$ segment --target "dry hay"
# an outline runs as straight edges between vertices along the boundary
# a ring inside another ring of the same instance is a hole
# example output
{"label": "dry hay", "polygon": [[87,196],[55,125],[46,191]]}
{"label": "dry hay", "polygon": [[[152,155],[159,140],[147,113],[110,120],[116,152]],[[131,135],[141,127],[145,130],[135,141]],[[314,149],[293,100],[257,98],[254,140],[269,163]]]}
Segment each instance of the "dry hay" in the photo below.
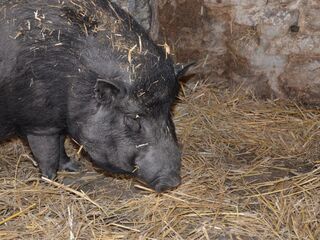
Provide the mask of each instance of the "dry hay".
{"label": "dry hay", "polygon": [[[320,127],[320,112],[315,109],[307,109],[290,102],[276,101],[261,102],[257,100],[250,94],[237,91],[224,90],[202,83],[184,89],[184,93],[176,109],[176,121],[178,134],[183,145],[183,183],[178,189],[162,194],[157,194],[130,178],[105,176],[94,171],[89,163],[85,162],[86,173],[73,174],[61,173],[57,182],[39,179],[37,169],[32,166],[30,150],[19,141],[12,141],[1,145],[0,152],[0,222],[0,239],[221,239],[320,239],[320,160],[319,135]],[[76,158],[77,147],[68,143],[69,154]]]}

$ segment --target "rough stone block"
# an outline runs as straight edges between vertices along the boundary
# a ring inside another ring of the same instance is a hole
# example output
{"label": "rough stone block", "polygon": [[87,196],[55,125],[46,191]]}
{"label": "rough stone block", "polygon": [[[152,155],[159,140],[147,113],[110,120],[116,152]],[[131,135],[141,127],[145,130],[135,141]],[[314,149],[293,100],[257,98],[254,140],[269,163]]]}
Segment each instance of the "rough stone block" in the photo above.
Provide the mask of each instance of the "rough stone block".
{"label": "rough stone block", "polygon": [[249,8],[247,8],[240,6],[233,8],[234,20],[235,23],[240,24],[251,26],[256,26],[259,24],[263,24],[275,26],[282,25],[286,25],[289,23],[293,23],[298,21],[299,14],[299,10],[290,10],[285,8],[277,7],[260,6],[256,6]]}
{"label": "rough stone block", "polygon": [[209,7],[223,7],[238,6],[242,6],[246,7],[251,6],[262,6],[267,4],[268,0],[204,0],[204,4]]}
{"label": "rough stone block", "polygon": [[307,7],[302,9],[301,14],[301,16],[299,24],[301,27],[301,32],[305,34],[316,35],[320,35],[320,3],[319,1],[319,5],[315,6],[311,5]]}
{"label": "rough stone block", "polygon": [[284,71],[279,78],[279,84],[280,88],[285,95],[290,98],[297,99],[305,103],[320,104],[320,56],[312,57],[299,55],[295,55],[290,58],[289,62]]}
{"label": "rough stone block", "polygon": [[283,37],[279,38],[274,41],[270,42],[270,45],[266,52],[269,54],[278,54],[283,55],[300,54],[309,55],[320,54],[320,36],[301,35],[297,35],[291,34],[292,35],[287,35]]}
{"label": "rough stone block", "polygon": [[276,11],[269,9],[269,11],[264,12],[261,23],[259,26],[259,29],[261,34],[261,38],[265,41],[270,41],[276,38],[282,37],[286,35],[290,32],[290,27],[299,25],[298,24],[299,18],[299,14],[300,14],[298,10],[294,10],[290,11],[286,10],[278,10]]}

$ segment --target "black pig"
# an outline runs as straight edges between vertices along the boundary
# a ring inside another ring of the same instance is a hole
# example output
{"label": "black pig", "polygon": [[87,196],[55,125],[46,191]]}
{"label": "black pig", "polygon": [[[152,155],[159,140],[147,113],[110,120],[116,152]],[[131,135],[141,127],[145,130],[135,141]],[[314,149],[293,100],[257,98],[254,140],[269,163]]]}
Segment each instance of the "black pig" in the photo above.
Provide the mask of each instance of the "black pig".
{"label": "black pig", "polygon": [[115,172],[131,173],[144,181],[159,192],[175,187],[180,184],[180,175],[181,155],[177,143],[174,126],[170,113],[170,109],[177,95],[179,86],[177,79],[187,68],[181,68],[176,71],[172,61],[161,47],[157,46],[134,19],[116,5],[107,0],[1,0],[0,8],[0,140],[6,139],[13,135],[18,135],[26,138],[44,176],[54,178],[58,169],[63,170],[76,171],[80,166],[67,157],[64,148],[65,135],[69,135],[81,144],[90,156],[94,164],[101,168]]}

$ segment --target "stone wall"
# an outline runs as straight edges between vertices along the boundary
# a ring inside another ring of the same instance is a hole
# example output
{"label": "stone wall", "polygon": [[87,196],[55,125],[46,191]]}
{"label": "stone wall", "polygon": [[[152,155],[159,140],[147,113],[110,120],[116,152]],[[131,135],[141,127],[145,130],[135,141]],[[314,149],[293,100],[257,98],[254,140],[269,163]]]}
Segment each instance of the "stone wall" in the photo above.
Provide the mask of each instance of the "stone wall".
{"label": "stone wall", "polygon": [[159,11],[160,30],[163,34],[163,40],[167,41],[174,50],[177,61],[186,62],[194,60],[198,61],[197,72],[202,76],[215,81],[222,80],[234,83],[238,83],[251,88],[259,95],[265,97],[285,97],[295,98],[305,103],[320,104],[320,0],[159,0]]}

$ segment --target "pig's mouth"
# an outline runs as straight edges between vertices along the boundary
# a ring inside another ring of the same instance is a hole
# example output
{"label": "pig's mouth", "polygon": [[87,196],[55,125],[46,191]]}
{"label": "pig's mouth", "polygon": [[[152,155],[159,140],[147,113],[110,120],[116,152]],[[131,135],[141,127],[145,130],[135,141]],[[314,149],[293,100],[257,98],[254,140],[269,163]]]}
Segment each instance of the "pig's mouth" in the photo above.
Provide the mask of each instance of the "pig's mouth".
{"label": "pig's mouth", "polygon": [[129,174],[131,173],[126,170],[124,170],[118,167],[108,163],[105,163],[103,168],[105,168],[103,169],[114,174]]}
{"label": "pig's mouth", "polygon": [[124,174],[133,176],[138,178],[157,192],[159,193],[164,191],[173,189],[180,185],[181,181],[181,179],[180,175],[174,174],[158,176],[154,177],[150,182],[150,179],[146,179],[141,175],[140,168],[135,162],[136,156],[134,156],[128,160],[130,164],[129,163],[128,169],[123,169],[112,164],[106,159],[98,161],[100,160],[95,159],[89,154],[88,154],[93,164],[97,167],[104,170],[114,174]]}
{"label": "pig's mouth", "polygon": [[96,161],[92,160],[93,165],[94,165],[99,168],[110,173],[115,174],[129,174],[131,173],[118,167],[113,165],[106,162],[104,162]]}
{"label": "pig's mouth", "polygon": [[151,181],[148,185],[152,187],[155,191],[159,193],[164,191],[173,189],[177,187],[181,184],[181,177],[177,175],[178,176],[162,177],[164,176],[158,177],[157,177]]}
{"label": "pig's mouth", "polygon": [[93,158],[91,154],[89,153],[87,153],[87,155],[89,158],[89,159],[93,164],[95,166],[103,170],[113,174],[121,174],[132,175],[132,170],[130,169],[123,169],[109,162],[107,157],[103,158],[102,160],[98,158]]}

